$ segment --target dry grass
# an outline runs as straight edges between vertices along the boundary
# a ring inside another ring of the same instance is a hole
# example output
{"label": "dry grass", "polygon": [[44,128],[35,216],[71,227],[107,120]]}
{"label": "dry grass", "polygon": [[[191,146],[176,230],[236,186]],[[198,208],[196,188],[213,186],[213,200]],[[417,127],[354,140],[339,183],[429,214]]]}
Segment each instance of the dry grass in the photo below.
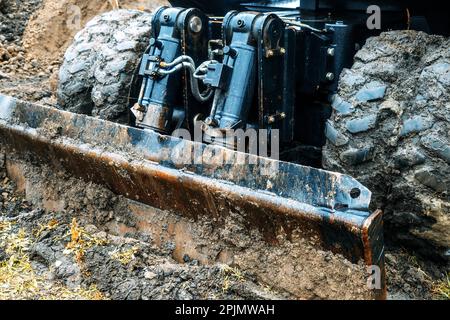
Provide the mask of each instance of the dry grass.
{"label": "dry grass", "polygon": [[112,259],[113,259],[120,262],[120,263],[124,265],[128,265],[129,263],[135,259],[135,255],[138,251],[138,247],[132,247],[132,248],[125,250],[121,251],[120,249],[117,249],[112,252],[109,253]]}
{"label": "dry grass", "polygon": [[101,246],[108,244],[105,240],[94,237],[90,235],[82,228],[81,228],[74,217],[70,226],[70,230],[67,235],[70,239],[66,246],[67,253],[74,253],[76,261],[81,264],[83,261],[86,250],[91,247],[96,245]]}
{"label": "dry grass", "polygon": [[36,239],[40,238],[40,237],[44,232],[54,230],[59,224],[57,220],[52,219],[45,225],[39,224],[39,227],[35,230],[33,231],[33,235]]}
{"label": "dry grass", "polygon": [[222,290],[225,294],[230,288],[232,283],[237,282],[241,282],[245,280],[244,277],[239,269],[231,267],[227,265],[222,265],[221,268],[221,272],[224,277],[224,280],[222,286]]}
{"label": "dry grass", "polygon": [[[104,298],[95,286],[86,289],[82,288],[69,289],[62,284],[49,280],[42,276],[37,275],[33,269],[29,256],[29,248],[32,242],[28,233],[23,229],[15,230],[12,222],[0,221],[0,247],[4,250],[8,257],[6,260],[0,261],[0,300],[32,299],[49,300],[99,300]],[[38,234],[55,225],[51,222],[48,226],[39,227]]]}
{"label": "dry grass", "polygon": [[432,292],[438,297],[442,299],[449,300],[450,300],[450,274],[447,274],[445,279],[442,279],[442,280],[435,283]]}

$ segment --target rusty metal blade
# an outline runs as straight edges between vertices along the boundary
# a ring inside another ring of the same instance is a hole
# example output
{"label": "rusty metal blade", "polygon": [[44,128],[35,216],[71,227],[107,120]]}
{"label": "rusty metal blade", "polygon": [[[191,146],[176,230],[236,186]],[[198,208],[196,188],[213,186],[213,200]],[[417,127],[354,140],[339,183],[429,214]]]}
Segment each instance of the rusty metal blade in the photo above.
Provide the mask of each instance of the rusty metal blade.
{"label": "rusty metal blade", "polygon": [[[162,136],[152,131],[141,130],[102,120],[25,102],[0,95],[0,141],[8,150],[28,159],[38,159],[59,168],[63,168],[78,177],[104,185],[116,193],[163,210],[170,210],[192,218],[202,215],[213,216],[222,216],[234,211],[245,212],[247,219],[256,228],[264,229],[270,219],[293,218],[307,235],[313,234],[318,236],[324,249],[340,253],[353,262],[364,261],[368,265],[379,265],[384,274],[384,248],[381,212],[369,213],[369,207],[371,194],[369,190],[349,176],[271,159],[244,154],[231,150],[167,136]],[[377,292],[377,297],[384,297],[385,286]],[[216,159],[226,159],[225,163]]]}

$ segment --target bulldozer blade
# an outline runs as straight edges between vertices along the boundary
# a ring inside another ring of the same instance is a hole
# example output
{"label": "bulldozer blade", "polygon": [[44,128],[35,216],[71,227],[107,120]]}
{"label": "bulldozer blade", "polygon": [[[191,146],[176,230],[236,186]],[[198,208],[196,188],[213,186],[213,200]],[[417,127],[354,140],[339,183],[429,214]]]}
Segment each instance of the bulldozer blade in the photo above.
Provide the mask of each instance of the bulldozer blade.
{"label": "bulldozer blade", "polygon": [[369,212],[371,192],[352,177],[341,174],[243,153],[215,146],[159,134],[148,130],[142,130],[84,115],[76,114],[18,100],[0,94],[0,142],[7,152],[31,161],[41,161],[58,169],[64,169],[76,177],[105,186],[115,193],[157,208],[174,212],[193,219],[203,216],[219,217],[234,212],[243,212],[250,226],[265,231],[275,219],[293,219],[306,236],[314,236],[320,239],[320,249],[342,255],[354,263],[363,262],[369,267],[377,267],[380,273],[380,286],[373,288],[375,298],[386,298],[382,212]]}

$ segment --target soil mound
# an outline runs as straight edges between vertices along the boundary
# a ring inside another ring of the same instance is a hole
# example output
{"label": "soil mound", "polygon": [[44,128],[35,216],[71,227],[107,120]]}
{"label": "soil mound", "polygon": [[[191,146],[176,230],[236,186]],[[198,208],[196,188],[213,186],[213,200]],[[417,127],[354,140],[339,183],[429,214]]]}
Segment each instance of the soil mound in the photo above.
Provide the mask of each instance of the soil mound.
{"label": "soil mound", "polygon": [[[76,33],[83,28],[85,24],[95,16],[112,9],[110,2],[105,0],[62,0],[58,1],[50,0],[44,0],[40,9],[33,14],[26,28],[23,38],[23,42],[27,57],[32,57],[42,63],[52,62],[61,58],[69,45],[71,44]],[[140,0],[119,1],[122,8],[136,9],[150,11],[161,5],[168,5],[167,1],[161,0],[150,1]]]}

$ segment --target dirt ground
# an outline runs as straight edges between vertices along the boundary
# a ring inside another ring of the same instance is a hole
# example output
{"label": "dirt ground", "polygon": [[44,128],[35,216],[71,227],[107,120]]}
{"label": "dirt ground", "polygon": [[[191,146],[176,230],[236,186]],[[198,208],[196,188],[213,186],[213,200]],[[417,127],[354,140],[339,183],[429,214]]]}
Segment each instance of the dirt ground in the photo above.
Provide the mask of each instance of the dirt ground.
{"label": "dirt ground", "polygon": [[[94,16],[112,8],[108,0],[66,0],[62,1],[46,0],[20,1],[12,0],[2,0],[0,10],[0,85],[2,93],[16,96],[20,98],[49,105],[55,105],[56,101],[54,94],[57,84],[59,66],[62,62],[62,58],[76,33]],[[161,0],[127,0],[120,1],[121,7],[150,11],[162,5],[168,5],[167,1]]]}
{"label": "dirt ground", "polygon": [[[111,6],[109,2],[105,0],[96,0],[92,1],[80,0],[48,1],[43,0],[41,9],[36,12],[31,16],[30,21],[26,28],[23,39],[23,44],[27,57],[37,59],[40,63],[44,63],[58,61],[72,41],[76,33],[95,15],[111,10]],[[167,5],[167,1],[161,0],[155,0],[151,1],[143,0],[126,0],[119,2],[122,8],[136,9],[150,11],[162,5]]]}
{"label": "dirt ground", "polygon": [[[364,263],[354,264],[337,255],[317,249],[314,238],[304,239],[293,233],[289,241],[284,240],[282,231],[277,237],[278,245],[267,245],[261,230],[246,228],[244,218],[237,211],[222,220],[206,216],[193,219],[174,212],[161,211],[115,195],[103,187],[78,180],[61,171],[49,170],[45,165],[37,166],[8,156],[7,168],[10,178],[18,183],[12,197],[28,203],[34,203],[32,207],[48,209],[30,212],[25,209],[9,211],[9,200],[6,206],[5,222],[15,223],[22,229],[31,230],[29,238],[32,244],[28,249],[30,260],[41,263],[43,268],[52,278],[61,279],[69,287],[90,289],[93,285],[106,295],[114,299],[136,299],[140,298],[161,299],[214,299],[219,298],[240,299],[293,298],[316,299],[348,299],[369,297]],[[116,287],[120,282],[135,283],[132,296],[127,296],[129,288]],[[152,280],[162,273],[166,275],[156,282]],[[11,246],[8,239],[2,244],[6,248]],[[181,289],[188,290],[180,296],[176,294]],[[179,272],[184,272],[183,281],[179,280]],[[71,272],[60,274],[60,268]],[[14,235],[6,238],[15,239]]]}
{"label": "dirt ground", "polygon": [[[280,292],[258,281],[253,274],[231,267],[227,264],[205,265],[187,255],[183,264],[173,258],[174,246],[169,242],[165,248],[155,247],[151,240],[139,234],[119,235],[100,229],[89,208],[90,197],[87,193],[73,199],[73,210],[47,212],[26,201],[24,195],[6,175],[3,158],[0,158],[0,299],[182,299],[219,298],[242,299],[292,298],[288,292]],[[57,102],[54,95],[61,57],[77,30],[94,15],[109,9],[108,1],[65,0],[61,1],[40,0],[24,1],[2,0],[0,4],[0,93],[52,106]],[[387,249],[386,259],[389,299],[448,299],[450,283],[445,270],[401,248],[396,247]],[[124,6],[148,10],[160,5],[160,1],[120,1]],[[113,196],[106,191],[103,198],[97,190],[96,199],[102,199],[95,210],[103,207],[104,218],[109,219],[108,202]],[[77,6],[80,10],[79,25],[77,18]]]}
{"label": "dirt ground", "polygon": [[[203,265],[185,254],[182,264],[172,259],[175,248],[174,242],[168,241],[161,247],[156,247],[148,236],[140,234],[127,234],[122,237],[98,228],[104,221],[127,219],[123,216],[127,211],[111,208],[119,208],[122,200],[108,191],[93,185],[86,186],[67,177],[70,184],[76,187],[64,189],[78,194],[71,197],[74,204],[69,211],[48,212],[32,207],[22,194],[16,192],[13,184],[2,171],[2,193],[0,223],[0,299],[181,299],[281,299],[291,297],[287,292],[279,293],[257,282],[253,275],[224,264]],[[114,210],[103,215],[101,208]]]}
{"label": "dirt ground", "polygon": [[[9,165],[10,176],[6,176],[6,164],[3,157],[0,166],[0,299],[289,299],[301,296],[311,299],[345,298],[343,284],[350,279],[352,283],[360,283],[358,267],[346,261],[342,267],[352,271],[340,282],[326,276],[332,273],[342,258],[320,251],[316,251],[305,242],[295,245],[288,243],[274,249],[267,248],[256,232],[247,236],[237,217],[233,217],[224,230],[217,234],[208,219],[196,221],[194,225],[171,213],[156,212],[153,219],[155,226],[163,221],[168,224],[152,237],[138,227],[143,223],[130,213],[126,199],[115,195],[105,188],[70,177],[63,172],[53,172],[44,167],[25,165],[15,169]],[[442,269],[400,248],[388,248],[386,256],[389,299],[448,299],[448,279],[443,278]],[[180,255],[180,242],[185,242],[189,235],[179,235],[182,241],[169,237],[168,229],[194,230],[194,252]],[[295,261],[303,260],[305,251],[311,253],[317,271],[312,279],[307,270],[299,269]],[[224,242],[242,250],[237,261],[229,261]],[[195,253],[195,248],[201,248],[202,254]],[[208,264],[208,260],[223,260]],[[24,175],[28,181],[20,179]],[[246,271],[251,268],[256,272]]]}

